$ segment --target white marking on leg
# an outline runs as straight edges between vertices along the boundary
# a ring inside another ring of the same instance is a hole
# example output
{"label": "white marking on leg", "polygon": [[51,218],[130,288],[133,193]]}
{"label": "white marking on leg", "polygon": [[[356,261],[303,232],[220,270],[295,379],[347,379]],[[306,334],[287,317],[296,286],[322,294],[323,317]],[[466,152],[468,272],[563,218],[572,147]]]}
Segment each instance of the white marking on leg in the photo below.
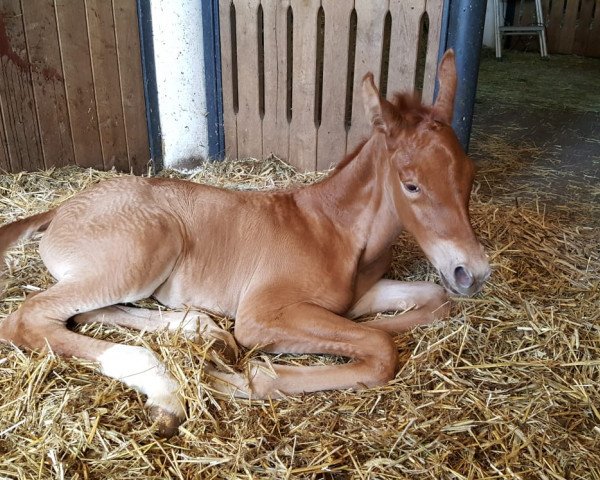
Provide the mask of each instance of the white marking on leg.
{"label": "white marking on leg", "polygon": [[156,406],[176,415],[181,419],[185,417],[184,403],[178,392],[179,385],[166,368],[151,351],[142,347],[122,345],[116,345],[107,349],[98,359],[103,374],[121,381],[130,387],[139,391],[148,397],[147,405]]}
{"label": "white marking on leg", "polygon": [[391,310],[404,311],[417,306],[415,301],[410,297],[414,296],[414,286],[391,280],[380,280],[369,290],[364,294],[352,308],[349,313],[350,318],[355,318],[362,315]]}

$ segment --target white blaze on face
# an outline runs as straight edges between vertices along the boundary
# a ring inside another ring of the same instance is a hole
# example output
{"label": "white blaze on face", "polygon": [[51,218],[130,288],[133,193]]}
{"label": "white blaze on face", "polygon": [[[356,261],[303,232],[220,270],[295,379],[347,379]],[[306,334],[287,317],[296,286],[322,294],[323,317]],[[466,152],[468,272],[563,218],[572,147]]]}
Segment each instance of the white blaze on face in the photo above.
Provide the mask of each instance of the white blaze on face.
{"label": "white blaze on face", "polygon": [[479,242],[475,243],[467,250],[454,242],[444,240],[440,240],[426,246],[425,252],[433,264],[436,268],[454,288],[458,288],[455,279],[455,268],[462,267],[469,271],[476,278],[486,278],[489,274],[489,264],[482,245]]}
{"label": "white blaze on face", "polygon": [[142,347],[122,345],[116,345],[106,350],[98,359],[103,374],[121,381],[130,387],[148,396],[147,405],[156,406],[176,415],[181,419],[185,417],[184,404],[178,392],[179,385],[166,368],[151,351]]}

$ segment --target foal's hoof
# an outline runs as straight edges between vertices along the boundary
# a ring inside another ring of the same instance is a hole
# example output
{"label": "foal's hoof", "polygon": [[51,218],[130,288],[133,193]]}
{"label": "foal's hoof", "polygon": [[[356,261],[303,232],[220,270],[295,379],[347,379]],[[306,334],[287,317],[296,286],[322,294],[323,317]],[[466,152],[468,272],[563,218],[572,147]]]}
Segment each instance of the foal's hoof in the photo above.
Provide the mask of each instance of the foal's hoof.
{"label": "foal's hoof", "polygon": [[157,406],[153,405],[149,407],[149,414],[151,421],[157,425],[157,435],[164,438],[169,438],[177,434],[179,426],[184,420],[174,413]]}
{"label": "foal's hoof", "polygon": [[220,331],[214,331],[209,333],[209,339],[213,342],[211,348],[221,355],[226,362],[230,364],[236,364],[239,354],[238,346],[233,336],[228,332],[222,330]]}

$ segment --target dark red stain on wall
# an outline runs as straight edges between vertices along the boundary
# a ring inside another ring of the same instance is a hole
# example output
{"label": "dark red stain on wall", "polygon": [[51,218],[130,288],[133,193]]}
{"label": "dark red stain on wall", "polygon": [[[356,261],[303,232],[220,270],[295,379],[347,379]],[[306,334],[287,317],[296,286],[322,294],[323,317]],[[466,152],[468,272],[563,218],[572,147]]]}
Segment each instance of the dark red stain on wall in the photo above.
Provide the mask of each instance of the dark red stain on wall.
{"label": "dark red stain on wall", "polygon": [[5,57],[21,70],[26,71],[31,70],[32,73],[38,73],[42,75],[45,80],[49,81],[53,80],[60,81],[64,80],[61,74],[56,69],[48,67],[41,68],[38,66],[31,63],[26,59],[21,58],[13,49],[9,38],[7,34],[4,16],[1,12],[0,15],[0,57]]}

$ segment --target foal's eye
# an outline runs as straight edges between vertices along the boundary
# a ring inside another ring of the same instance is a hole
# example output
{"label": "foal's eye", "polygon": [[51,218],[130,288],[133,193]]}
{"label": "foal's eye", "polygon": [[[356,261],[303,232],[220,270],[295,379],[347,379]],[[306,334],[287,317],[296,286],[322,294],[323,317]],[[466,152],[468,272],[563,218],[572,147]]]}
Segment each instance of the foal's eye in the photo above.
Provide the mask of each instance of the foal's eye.
{"label": "foal's eye", "polygon": [[412,183],[403,183],[405,189],[410,193],[419,193],[420,191],[420,189],[416,184]]}

